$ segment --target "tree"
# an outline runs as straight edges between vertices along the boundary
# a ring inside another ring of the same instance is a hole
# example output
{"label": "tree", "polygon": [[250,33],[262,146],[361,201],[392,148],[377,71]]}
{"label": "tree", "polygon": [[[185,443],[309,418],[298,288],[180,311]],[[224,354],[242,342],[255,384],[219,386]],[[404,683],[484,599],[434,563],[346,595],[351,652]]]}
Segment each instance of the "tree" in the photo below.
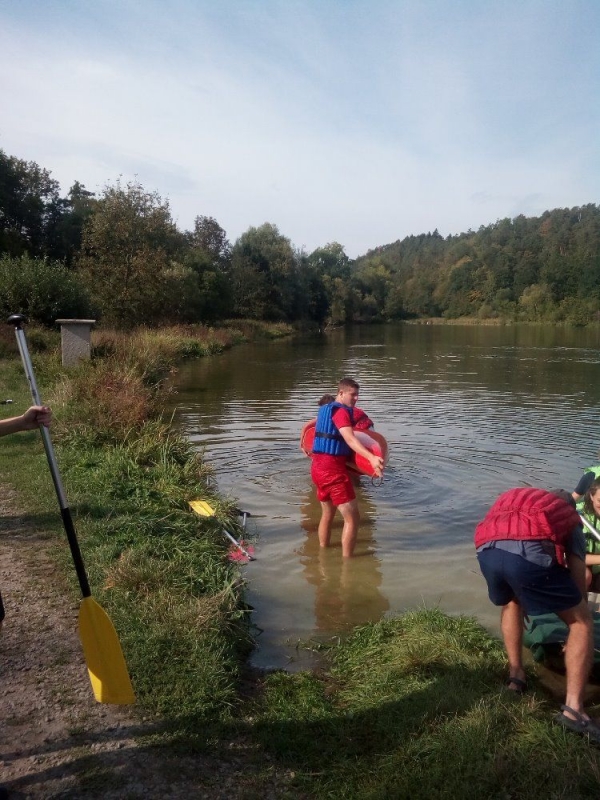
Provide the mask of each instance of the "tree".
{"label": "tree", "polygon": [[26,253],[33,256],[43,256],[48,255],[46,235],[49,222],[52,218],[52,210],[56,208],[59,200],[59,183],[50,177],[50,172],[40,167],[34,162],[27,162],[5,154],[0,149],[0,254],[5,253],[11,256],[18,256]]}
{"label": "tree", "polygon": [[194,223],[194,230],[186,233],[186,239],[191,249],[205,254],[211,261],[211,265],[223,268],[228,264],[231,253],[231,249],[225,231],[213,217],[197,216]]}
{"label": "tree", "polygon": [[[198,299],[192,304],[188,303],[188,312],[185,321],[198,321],[209,322],[229,316],[232,312],[233,301],[230,275],[231,257],[231,248],[224,230],[213,217],[196,216],[194,230],[185,234],[186,250],[182,264],[192,272],[195,277],[196,286],[192,292],[192,280],[188,281],[190,291]],[[192,319],[187,318],[192,313]]]}
{"label": "tree", "polygon": [[552,293],[549,287],[545,284],[533,284],[524,290],[519,299],[519,304],[525,315],[526,319],[534,321],[544,319],[550,310],[554,308]]}
{"label": "tree", "polygon": [[331,242],[322,247],[315,249],[308,258],[309,267],[315,274],[320,276],[327,300],[329,322],[334,325],[341,325],[351,320],[355,304],[355,297],[351,289],[351,265],[342,245],[337,242]]}
{"label": "tree", "polygon": [[115,186],[107,186],[84,227],[82,253],[77,265],[85,279],[92,297],[105,321],[120,327],[155,323],[165,317],[165,300],[166,278],[172,258],[181,246],[181,236],[172,221],[169,205],[155,193],[147,193],[138,182],[128,183],[124,189],[118,181]]}
{"label": "tree", "polygon": [[94,193],[86,190],[85,186],[76,181],[68,192],[67,199],[59,199],[52,203],[48,210],[48,218],[46,240],[46,250],[49,258],[62,261],[68,266],[72,265],[81,248],[84,224],[94,209]]}
{"label": "tree", "polygon": [[252,227],[237,240],[232,250],[231,271],[234,300],[234,311],[237,316],[271,320],[289,321],[296,318],[297,310],[298,277],[295,255],[289,239],[280,234],[276,226],[268,222],[257,228]]}

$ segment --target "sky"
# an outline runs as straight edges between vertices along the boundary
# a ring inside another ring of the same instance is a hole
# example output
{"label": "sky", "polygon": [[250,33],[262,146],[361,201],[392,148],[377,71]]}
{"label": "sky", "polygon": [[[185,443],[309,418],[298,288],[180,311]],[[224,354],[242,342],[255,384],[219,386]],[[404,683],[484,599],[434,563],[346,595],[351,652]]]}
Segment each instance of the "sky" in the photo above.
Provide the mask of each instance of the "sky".
{"label": "sky", "polygon": [[63,197],[76,180],[100,195],[107,185],[134,180],[169,202],[174,221],[182,231],[192,229],[196,215],[215,217],[232,243],[250,227],[272,222],[295,246],[308,252],[336,240],[352,259],[380,245],[436,229],[445,237],[521,214],[535,217],[546,210],[600,202],[600,0],[18,0],[0,0],[0,148],[9,155],[40,164],[60,182]]}

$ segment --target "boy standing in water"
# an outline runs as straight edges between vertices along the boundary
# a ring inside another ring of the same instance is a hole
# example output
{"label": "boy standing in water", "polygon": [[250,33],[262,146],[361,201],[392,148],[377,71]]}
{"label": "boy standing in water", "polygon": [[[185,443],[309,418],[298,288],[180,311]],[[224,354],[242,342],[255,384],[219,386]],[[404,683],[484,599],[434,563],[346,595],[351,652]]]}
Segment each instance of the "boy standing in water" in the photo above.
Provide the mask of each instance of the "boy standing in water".
{"label": "boy standing in water", "polygon": [[328,547],[331,539],[331,528],[337,508],[341,512],[344,522],[342,537],[342,555],[347,558],[353,556],[360,518],[354,489],[345,460],[353,451],[365,457],[370,462],[378,477],[382,474],[384,464],[382,458],[369,452],[353,433],[353,416],[359,393],[359,384],[351,378],[344,378],[339,382],[337,395],[334,401],[321,406],[317,417],[311,471],[311,476],[317,488],[317,494],[322,510],[318,531],[320,547]]}

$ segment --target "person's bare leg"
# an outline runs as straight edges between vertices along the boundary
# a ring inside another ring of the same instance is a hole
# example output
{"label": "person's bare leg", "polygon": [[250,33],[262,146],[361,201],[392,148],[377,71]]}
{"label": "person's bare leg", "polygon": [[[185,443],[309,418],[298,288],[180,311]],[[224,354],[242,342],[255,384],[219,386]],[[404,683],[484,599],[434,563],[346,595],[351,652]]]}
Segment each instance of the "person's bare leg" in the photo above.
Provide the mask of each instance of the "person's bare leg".
{"label": "person's bare leg", "polygon": [[321,501],[321,507],[322,511],[318,529],[318,535],[320,546],[324,548],[329,547],[331,535],[331,529],[336,510],[335,506],[329,501]]}
{"label": "person's bare leg", "polygon": [[344,558],[352,558],[356,542],[360,518],[357,501],[354,499],[337,507],[344,519],[344,524],[342,534],[342,552]]}
{"label": "person's bare leg", "polygon": [[[593,660],[593,624],[591,614],[584,598],[579,605],[557,614],[569,627],[569,633],[565,648],[566,686],[566,694],[565,705],[577,712],[582,713],[587,719],[588,715],[584,711],[583,699]],[[564,712],[566,716],[571,716],[568,712]]]}
{"label": "person's bare leg", "polygon": [[501,616],[501,628],[505,647],[509,663],[509,683],[511,678],[516,678],[524,682],[526,676],[523,666],[522,658],[523,622],[523,612],[521,606],[516,600],[512,600],[506,605],[502,607]]}

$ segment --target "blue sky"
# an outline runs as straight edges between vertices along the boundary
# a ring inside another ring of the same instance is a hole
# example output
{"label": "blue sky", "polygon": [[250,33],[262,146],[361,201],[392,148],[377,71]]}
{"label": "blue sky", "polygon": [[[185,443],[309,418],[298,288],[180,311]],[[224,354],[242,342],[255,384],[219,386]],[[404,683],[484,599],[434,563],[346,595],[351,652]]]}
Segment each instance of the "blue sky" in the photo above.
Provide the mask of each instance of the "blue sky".
{"label": "blue sky", "polygon": [[0,149],[48,168],[66,193],[76,179],[98,193],[108,183],[135,178],[168,201],[179,228],[190,229],[197,214],[216,217],[232,242],[249,227],[271,222],[298,247],[308,250],[338,240],[352,258],[374,247],[436,228],[446,236],[508,217],[537,215],[548,209],[600,202],[600,0],[119,0],[0,0]]}

